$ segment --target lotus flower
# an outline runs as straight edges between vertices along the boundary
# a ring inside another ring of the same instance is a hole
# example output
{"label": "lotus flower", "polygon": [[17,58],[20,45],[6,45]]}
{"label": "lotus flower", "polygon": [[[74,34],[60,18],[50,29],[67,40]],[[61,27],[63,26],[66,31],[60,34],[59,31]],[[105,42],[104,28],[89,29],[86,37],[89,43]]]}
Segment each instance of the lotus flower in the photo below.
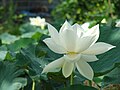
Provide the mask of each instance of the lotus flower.
{"label": "lotus flower", "polygon": [[28,19],[30,20],[30,22],[31,25],[40,26],[43,30],[46,24],[45,19],[46,18],[42,18],[38,16],[36,18],[32,18]]}
{"label": "lotus flower", "polygon": [[89,64],[86,62],[90,62],[97,61],[98,59],[95,55],[101,54],[115,47],[115,46],[102,42],[95,42],[98,40],[99,36],[99,25],[97,25],[88,30],[84,30],[80,25],[76,24],[72,25],[72,26],[66,21],[62,26],[60,29],[59,33],[52,25],[48,24],[48,27],[49,33],[51,37],[44,40],[43,40],[50,49],[54,52],[60,54],[64,54],[63,57],[60,58],[52,62],[45,66],[44,70],[43,68],[43,73],[51,72],[55,72],[58,68],[59,71],[62,67],[62,72],[65,78],[69,77],[72,73],[76,67],[79,72],[79,73],[85,77],[90,80],[92,80],[94,75],[93,70]]}

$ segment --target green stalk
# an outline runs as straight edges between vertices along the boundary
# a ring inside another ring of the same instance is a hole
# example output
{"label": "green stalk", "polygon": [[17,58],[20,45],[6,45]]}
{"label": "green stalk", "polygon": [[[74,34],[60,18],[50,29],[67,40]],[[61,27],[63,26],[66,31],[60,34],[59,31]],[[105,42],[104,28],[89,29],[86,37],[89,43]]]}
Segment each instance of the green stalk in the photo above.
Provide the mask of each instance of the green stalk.
{"label": "green stalk", "polygon": [[73,72],[70,77],[70,85],[73,85]]}
{"label": "green stalk", "polygon": [[35,90],[35,81],[33,80],[32,86],[32,90]]}

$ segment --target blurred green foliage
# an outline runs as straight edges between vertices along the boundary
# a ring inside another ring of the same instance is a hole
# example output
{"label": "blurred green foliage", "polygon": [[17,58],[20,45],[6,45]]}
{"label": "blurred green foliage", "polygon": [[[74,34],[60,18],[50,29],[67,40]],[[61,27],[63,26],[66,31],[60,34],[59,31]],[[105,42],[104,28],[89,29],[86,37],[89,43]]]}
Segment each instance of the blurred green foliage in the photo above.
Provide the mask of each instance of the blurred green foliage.
{"label": "blurred green foliage", "polygon": [[[14,22],[19,19],[18,18],[15,14],[15,7],[12,1],[10,5],[10,6],[3,7],[5,6],[0,7],[0,33],[2,33],[0,36],[0,73],[0,90],[19,90],[20,88],[23,90],[31,90],[33,82],[35,82],[35,90],[70,90],[76,89],[87,90],[96,90],[96,89],[84,85],[84,80],[87,80],[83,77],[77,72],[74,73],[75,77],[74,78],[74,83],[79,85],[77,85],[69,86],[69,79],[71,78],[64,78],[61,72],[52,73],[48,73],[47,75],[41,73],[46,64],[47,64],[61,57],[62,55],[57,54],[53,52],[43,43],[43,39],[47,37],[49,37],[48,32],[46,28],[43,30],[39,27],[31,25],[28,21],[27,23],[20,25],[21,24]],[[120,12],[118,12],[120,6],[120,0],[107,0],[65,0],[53,11],[53,15],[56,22],[61,23],[66,19],[70,20],[73,24],[75,22],[82,23],[88,21],[95,21],[93,22],[98,23],[104,18],[109,19],[109,18],[113,19],[117,17],[120,17]],[[120,44],[120,28],[116,27],[114,27],[113,23],[109,23],[105,24],[100,24],[100,37],[98,41],[103,41],[111,44],[116,46],[117,47],[108,52],[101,55],[98,55],[99,60],[95,62],[90,63],[90,64],[94,70],[95,74],[94,80],[93,81],[98,85],[99,83],[99,88],[105,88],[107,84],[108,85],[113,84],[120,84],[119,78],[120,78]],[[54,27],[59,27],[60,25],[60,24],[56,26]],[[99,76],[103,77],[104,78],[100,78]],[[63,87],[67,87],[63,89],[62,89]],[[11,34],[15,34],[16,35],[11,35]],[[7,32],[5,33],[2,32]]]}
{"label": "blurred green foliage", "polygon": [[52,15],[55,21],[56,19],[58,22],[62,22],[66,19],[69,19],[67,20],[72,21],[72,23],[76,22],[81,24],[82,23],[87,22],[94,21],[95,24],[101,22],[101,21],[103,18],[107,19],[107,20],[111,18],[114,19],[119,15],[120,17],[119,7],[120,9],[120,0],[61,0],[61,3],[52,11]]}
{"label": "blurred green foliage", "polygon": [[13,1],[14,0],[9,0],[9,3],[4,5],[4,4],[0,6],[0,33],[7,32],[11,33],[12,34],[19,35],[20,33],[18,29],[19,29],[20,23],[22,21],[19,21],[23,19],[20,19],[24,16],[22,15],[17,15],[16,12],[16,6]]}
{"label": "blurred green foliage", "polygon": [[[19,86],[18,90],[21,88],[25,90],[30,90],[32,89],[32,85],[35,81],[35,90],[71,90],[75,89],[75,90],[79,89],[84,90],[96,90],[96,89],[89,86],[89,87],[84,85],[83,81],[87,80],[76,71],[74,73],[74,84],[73,86],[69,86],[69,81],[70,77],[66,78],[65,79],[60,70],[60,72],[51,72],[46,75],[41,73],[46,64],[47,64],[61,57],[62,57],[62,55],[54,53],[43,43],[43,39],[49,37],[47,28],[43,30],[39,27],[30,25],[31,24],[27,23],[21,26],[19,30],[21,33],[21,35],[17,36],[9,34],[10,33],[4,33],[0,35],[1,44],[0,47],[0,65],[2,74],[0,76],[0,81],[1,79],[0,86],[1,90],[7,90],[9,87],[9,90],[17,90],[16,87]],[[95,75],[94,79],[92,80],[97,84],[99,84],[99,88],[103,88],[107,86],[105,85],[116,84],[120,84],[119,79],[118,80],[119,76],[120,70],[119,72],[120,62],[120,34],[120,28],[114,27],[108,24],[100,24],[100,37],[98,41],[101,41],[109,43],[116,46],[117,47],[108,52],[101,55],[98,55],[99,60],[95,62],[89,63],[92,67],[94,71]],[[10,89],[9,86],[14,86],[14,88]],[[5,74],[7,78],[4,78]],[[100,78],[101,75],[104,78]],[[3,73],[4,76],[2,76]],[[62,87],[66,86],[65,87],[65,88]],[[7,81],[9,82],[4,82]]]}

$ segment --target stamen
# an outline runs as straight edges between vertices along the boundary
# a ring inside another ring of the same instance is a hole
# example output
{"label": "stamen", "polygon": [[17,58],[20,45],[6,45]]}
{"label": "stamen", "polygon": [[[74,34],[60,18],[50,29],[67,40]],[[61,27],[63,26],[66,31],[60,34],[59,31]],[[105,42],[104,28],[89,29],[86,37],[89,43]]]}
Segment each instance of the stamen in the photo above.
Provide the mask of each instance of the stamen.
{"label": "stamen", "polygon": [[79,53],[76,52],[70,52],[66,53],[66,55],[74,55]]}

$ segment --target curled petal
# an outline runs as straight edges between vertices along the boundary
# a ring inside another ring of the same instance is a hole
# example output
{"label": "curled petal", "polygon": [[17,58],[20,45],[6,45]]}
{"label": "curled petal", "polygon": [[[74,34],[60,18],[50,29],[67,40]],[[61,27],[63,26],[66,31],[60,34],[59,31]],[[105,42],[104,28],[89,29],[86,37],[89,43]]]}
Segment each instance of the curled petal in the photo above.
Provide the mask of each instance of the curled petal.
{"label": "curled petal", "polygon": [[102,42],[97,42],[99,43],[96,43],[92,46],[90,47],[86,50],[81,53],[84,54],[89,54],[96,55],[104,53],[108,51],[113,48],[115,48],[115,46],[113,46],[113,45]]}
{"label": "curled petal", "polygon": [[90,62],[97,61],[99,59],[94,55],[81,55],[81,59],[87,61],[85,62]]}
{"label": "curled petal", "polygon": [[56,53],[62,54],[66,53],[66,52],[65,48],[55,43],[51,38],[46,38],[48,39],[43,40],[50,49]]}
{"label": "curled petal", "polygon": [[65,61],[62,68],[62,72],[65,78],[69,77],[71,75],[74,68],[74,63]]}
{"label": "curled petal", "polygon": [[42,72],[42,73],[53,72],[59,71],[63,65],[64,61],[63,57],[61,58],[60,58],[52,62],[45,66],[45,67]]}
{"label": "curled petal", "polygon": [[74,64],[76,65],[76,66],[80,74],[84,76],[86,78],[90,80],[92,80],[94,75],[93,70],[89,64],[85,61],[84,60],[80,60]]}

